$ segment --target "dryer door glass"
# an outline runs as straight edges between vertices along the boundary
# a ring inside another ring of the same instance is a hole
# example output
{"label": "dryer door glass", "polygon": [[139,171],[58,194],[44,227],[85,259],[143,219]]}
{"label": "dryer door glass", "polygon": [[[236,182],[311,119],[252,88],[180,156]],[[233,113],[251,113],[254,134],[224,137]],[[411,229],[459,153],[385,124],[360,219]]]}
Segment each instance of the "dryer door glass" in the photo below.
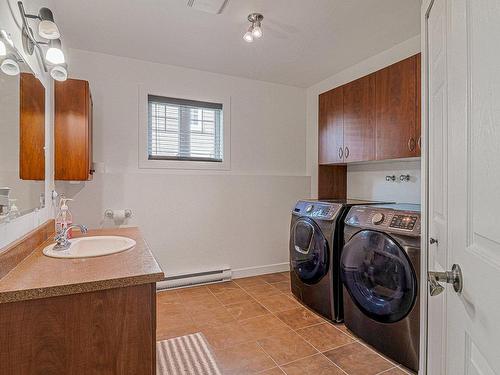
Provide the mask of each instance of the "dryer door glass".
{"label": "dryer door glass", "polygon": [[363,230],[354,235],[345,245],[341,257],[341,278],[350,296],[360,310],[369,317],[379,322],[386,323],[396,322],[404,318],[411,310],[416,300],[418,287],[416,275],[408,257],[406,253],[389,235],[375,231]]}
{"label": "dryer door glass", "polygon": [[318,225],[312,220],[308,218],[301,218],[296,221],[291,234],[290,243],[290,258],[292,268],[302,282],[309,284],[313,284],[318,282],[328,271],[328,243]]}

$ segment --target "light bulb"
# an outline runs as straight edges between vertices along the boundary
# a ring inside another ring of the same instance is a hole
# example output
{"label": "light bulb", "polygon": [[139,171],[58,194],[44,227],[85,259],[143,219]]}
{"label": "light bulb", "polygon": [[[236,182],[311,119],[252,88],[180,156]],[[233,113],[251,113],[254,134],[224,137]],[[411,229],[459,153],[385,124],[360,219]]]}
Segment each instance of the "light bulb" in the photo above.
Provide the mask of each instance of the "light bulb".
{"label": "light bulb", "polygon": [[59,81],[66,81],[68,76],[68,74],[66,69],[64,66],[56,65],[51,69],[50,74],[54,80]]}
{"label": "light bulb", "polygon": [[0,56],[5,56],[6,54],[6,47],[3,41],[0,40]]}
{"label": "light bulb", "polygon": [[261,38],[263,34],[261,26],[257,25],[258,26],[254,26],[252,30],[252,34],[254,38]]}
{"label": "light bulb", "polygon": [[243,38],[246,42],[250,43],[253,42],[254,38],[254,37],[251,31],[247,31],[244,35]]}
{"label": "light bulb", "polygon": [[49,48],[46,53],[46,60],[50,62],[51,63],[56,65],[65,63],[65,59],[63,51],[61,49],[61,43],[59,39],[51,40],[51,41],[49,45]]}
{"label": "light bulb", "polygon": [[1,64],[0,69],[6,74],[12,76],[18,75],[20,73],[20,69],[19,65],[15,60],[10,58],[6,58]]}

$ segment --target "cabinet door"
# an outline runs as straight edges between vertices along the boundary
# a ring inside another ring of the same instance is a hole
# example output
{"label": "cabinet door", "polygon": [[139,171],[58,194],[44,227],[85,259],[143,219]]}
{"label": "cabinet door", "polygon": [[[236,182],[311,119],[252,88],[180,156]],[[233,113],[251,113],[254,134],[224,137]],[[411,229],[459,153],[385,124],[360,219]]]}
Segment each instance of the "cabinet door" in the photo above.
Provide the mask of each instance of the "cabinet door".
{"label": "cabinet door", "polygon": [[319,164],[343,163],[343,87],[339,87],[324,93],[319,96],[319,156]]}
{"label": "cabinet door", "polygon": [[344,96],[343,100],[344,106],[344,158],[345,162],[369,161],[375,159],[375,76],[372,74],[359,79],[344,85]]}
{"label": "cabinet door", "polygon": [[27,73],[20,73],[20,138],[19,165],[20,179],[25,180],[36,180],[41,181],[45,180],[45,88],[41,83],[33,74]]}
{"label": "cabinet door", "polygon": [[55,128],[54,132],[55,164],[55,180],[84,181],[89,180],[91,176],[90,166],[92,162],[91,158],[92,114],[91,100],[88,81],[70,79],[64,82],[55,82]]}
{"label": "cabinet door", "polygon": [[376,160],[400,158],[416,156],[417,139],[416,134],[416,67],[416,55],[376,72]]}

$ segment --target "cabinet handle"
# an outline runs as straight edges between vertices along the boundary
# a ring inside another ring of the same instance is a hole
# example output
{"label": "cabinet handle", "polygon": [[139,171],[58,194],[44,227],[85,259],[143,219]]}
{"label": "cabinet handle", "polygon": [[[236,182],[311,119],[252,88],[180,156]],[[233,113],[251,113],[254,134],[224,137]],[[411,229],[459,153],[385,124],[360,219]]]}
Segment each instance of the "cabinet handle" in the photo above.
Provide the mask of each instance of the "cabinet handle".
{"label": "cabinet handle", "polygon": [[421,136],[419,136],[417,143],[418,144],[418,148],[421,149]]}
{"label": "cabinet handle", "polygon": [[414,151],[415,149],[415,141],[413,137],[411,137],[408,141],[408,147],[410,151]]}
{"label": "cabinet handle", "polygon": [[91,175],[95,173],[95,169],[90,169],[89,173],[91,174]]}
{"label": "cabinet handle", "polygon": [[341,146],[339,149],[339,159],[342,159],[343,157],[343,150]]}
{"label": "cabinet handle", "polygon": [[349,156],[349,149],[346,145],[345,150],[345,158],[347,159]]}

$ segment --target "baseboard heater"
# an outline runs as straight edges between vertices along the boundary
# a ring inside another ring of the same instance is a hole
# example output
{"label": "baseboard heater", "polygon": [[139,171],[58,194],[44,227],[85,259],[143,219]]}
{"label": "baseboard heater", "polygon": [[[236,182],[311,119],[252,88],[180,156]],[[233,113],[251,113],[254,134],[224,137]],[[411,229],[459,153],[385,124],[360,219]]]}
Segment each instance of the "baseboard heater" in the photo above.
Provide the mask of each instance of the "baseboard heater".
{"label": "baseboard heater", "polygon": [[223,268],[193,273],[175,275],[167,277],[164,280],[157,283],[157,290],[172,289],[182,287],[219,282],[227,281],[231,279],[232,273],[231,269],[228,267],[223,267]]}

